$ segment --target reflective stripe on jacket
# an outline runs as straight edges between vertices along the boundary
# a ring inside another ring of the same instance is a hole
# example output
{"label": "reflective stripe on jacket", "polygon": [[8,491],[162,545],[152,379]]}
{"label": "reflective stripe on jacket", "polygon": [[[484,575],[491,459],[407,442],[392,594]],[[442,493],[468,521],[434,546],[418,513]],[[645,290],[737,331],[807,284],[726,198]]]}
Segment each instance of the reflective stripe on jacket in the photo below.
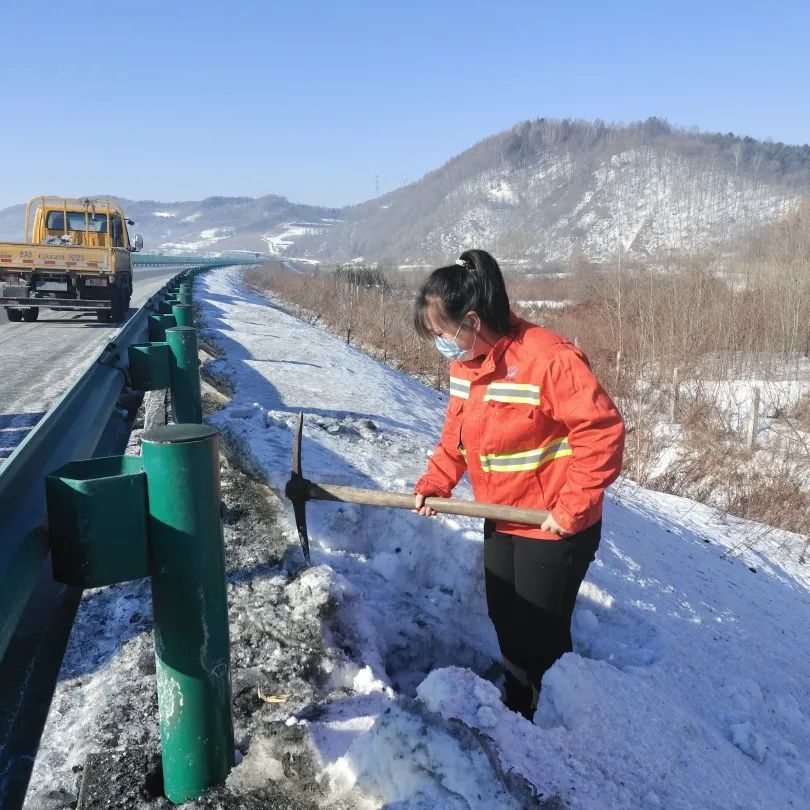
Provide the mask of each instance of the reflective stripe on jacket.
{"label": "reflective stripe on jacket", "polygon": [[[450,395],[443,432],[430,460],[426,474],[415,484],[414,492],[446,497],[467,471],[476,501],[550,510],[557,523],[568,532],[577,533],[594,524],[601,516],[604,490],[620,474],[625,433],[623,420],[615,405],[592,374],[586,356],[564,337],[511,315],[516,336],[501,338],[487,356],[467,362],[450,363]],[[495,530],[535,538],[560,539],[558,535],[520,524],[497,522]]]}

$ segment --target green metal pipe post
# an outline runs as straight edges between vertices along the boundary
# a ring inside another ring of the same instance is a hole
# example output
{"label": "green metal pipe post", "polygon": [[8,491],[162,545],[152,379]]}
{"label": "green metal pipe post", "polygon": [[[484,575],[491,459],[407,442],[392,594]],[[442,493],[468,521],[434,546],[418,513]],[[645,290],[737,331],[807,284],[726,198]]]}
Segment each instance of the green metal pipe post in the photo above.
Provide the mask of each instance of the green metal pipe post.
{"label": "green metal pipe post", "polygon": [[175,423],[202,423],[201,388],[199,370],[197,336],[197,330],[190,327],[175,327],[165,330],[165,341],[169,344],[170,358],[170,386]]}
{"label": "green metal pipe post", "polygon": [[227,601],[220,505],[218,434],[211,426],[180,424],[154,428],[142,436],[142,460],[148,483],[148,496],[156,666],[165,796],[176,804],[198,797],[207,787],[223,782],[234,761]]}
{"label": "green metal pipe post", "polygon": [[192,305],[192,297],[191,292],[185,291],[181,289],[177,296],[178,300],[185,305]]}
{"label": "green metal pipe post", "polygon": [[178,327],[184,326],[189,327],[194,327],[193,308],[190,304],[175,304],[172,308],[172,313]]}

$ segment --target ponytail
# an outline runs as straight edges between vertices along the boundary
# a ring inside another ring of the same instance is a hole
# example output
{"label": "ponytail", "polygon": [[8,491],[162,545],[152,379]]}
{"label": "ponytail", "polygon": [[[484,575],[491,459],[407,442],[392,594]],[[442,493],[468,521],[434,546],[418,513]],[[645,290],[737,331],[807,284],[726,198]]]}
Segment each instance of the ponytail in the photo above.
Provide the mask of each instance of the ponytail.
{"label": "ponytail", "polygon": [[428,277],[421,287],[415,303],[414,323],[417,333],[423,337],[433,336],[430,327],[426,321],[426,312],[431,302],[438,302],[446,318],[453,323],[460,323],[468,312],[475,311],[486,324],[499,335],[506,336],[513,332],[510,322],[510,306],[502,273],[495,259],[486,251],[474,249],[463,252],[455,264],[435,269]]}

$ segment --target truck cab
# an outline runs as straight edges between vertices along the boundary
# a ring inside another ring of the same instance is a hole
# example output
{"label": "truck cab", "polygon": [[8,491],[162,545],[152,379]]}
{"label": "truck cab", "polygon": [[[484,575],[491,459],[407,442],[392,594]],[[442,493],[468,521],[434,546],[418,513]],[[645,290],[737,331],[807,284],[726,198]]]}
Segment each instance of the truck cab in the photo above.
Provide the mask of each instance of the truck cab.
{"label": "truck cab", "polygon": [[130,248],[126,223],[118,213],[52,209],[37,209],[34,224],[34,241],[44,242],[49,239],[59,239],[69,243],[89,247],[107,247]]}

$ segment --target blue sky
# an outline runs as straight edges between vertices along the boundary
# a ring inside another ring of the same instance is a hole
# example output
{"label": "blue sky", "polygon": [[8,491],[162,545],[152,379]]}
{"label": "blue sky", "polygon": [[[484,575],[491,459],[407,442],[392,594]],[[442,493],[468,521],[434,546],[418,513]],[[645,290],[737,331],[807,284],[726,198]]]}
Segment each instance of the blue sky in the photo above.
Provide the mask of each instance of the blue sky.
{"label": "blue sky", "polygon": [[144,0],[129,3],[25,2],[3,5],[3,58],[0,64],[0,208],[39,194],[111,193],[131,198],[169,201],[209,196],[278,193],[300,202],[337,206],[374,197],[377,175],[382,193],[417,178],[474,143],[529,117],[570,117],[625,122],[658,115],[676,124],[801,144],[810,141],[810,3],[726,1],[498,2],[279,2]]}

